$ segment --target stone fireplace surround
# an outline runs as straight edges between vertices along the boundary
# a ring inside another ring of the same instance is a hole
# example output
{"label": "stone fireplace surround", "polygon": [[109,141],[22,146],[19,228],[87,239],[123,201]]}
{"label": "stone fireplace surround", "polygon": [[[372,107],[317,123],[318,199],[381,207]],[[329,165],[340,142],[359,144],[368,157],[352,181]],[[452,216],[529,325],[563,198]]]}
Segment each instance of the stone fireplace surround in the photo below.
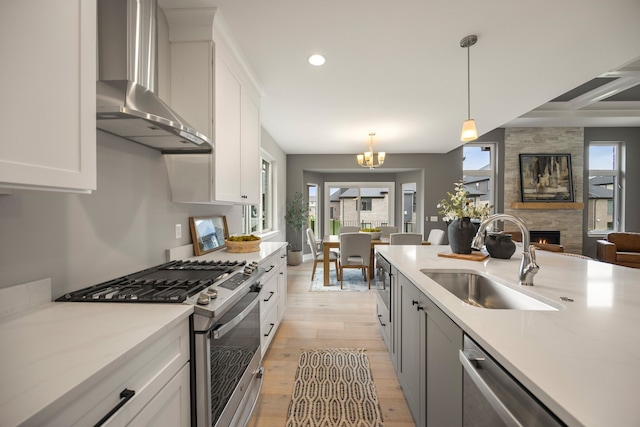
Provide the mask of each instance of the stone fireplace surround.
{"label": "stone fireplace surround", "polygon": [[[561,243],[565,247],[565,252],[576,253],[582,253],[583,241],[583,211],[581,205],[561,204],[546,203],[538,209],[522,208],[520,190],[519,154],[571,154],[571,159],[575,202],[583,203],[584,133],[584,129],[576,127],[564,128],[505,128],[504,212],[517,216],[524,220],[530,230],[559,230],[562,236]],[[513,224],[505,223],[505,230],[513,229]]]}

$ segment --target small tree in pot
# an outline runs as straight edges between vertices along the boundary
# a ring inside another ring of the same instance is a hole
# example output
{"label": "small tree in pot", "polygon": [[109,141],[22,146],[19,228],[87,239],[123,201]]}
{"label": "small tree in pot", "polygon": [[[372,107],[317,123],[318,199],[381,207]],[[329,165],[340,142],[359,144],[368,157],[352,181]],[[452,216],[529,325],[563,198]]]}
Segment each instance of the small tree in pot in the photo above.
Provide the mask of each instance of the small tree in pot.
{"label": "small tree in pot", "polygon": [[302,262],[301,231],[307,226],[308,220],[308,213],[302,193],[296,192],[287,207],[285,218],[286,223],[293,229],[294,233],[293,239],[289,239],[289,246],[288,263],[291,265],[298,265]]}

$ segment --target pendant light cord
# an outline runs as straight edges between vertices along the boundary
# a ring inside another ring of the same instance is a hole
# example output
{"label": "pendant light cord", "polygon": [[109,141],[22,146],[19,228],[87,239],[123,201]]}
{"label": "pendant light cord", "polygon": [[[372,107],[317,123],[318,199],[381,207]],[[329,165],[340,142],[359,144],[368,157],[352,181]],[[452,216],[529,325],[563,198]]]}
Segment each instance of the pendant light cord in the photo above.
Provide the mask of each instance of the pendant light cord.
{"label": "pendant light cord", "polygon": [[471,117],[470,112],[470,46],[467,46],[467,57],[468,55],[467,61],[468,65],[467,69],[468,95],[468,119],[472,118]]}

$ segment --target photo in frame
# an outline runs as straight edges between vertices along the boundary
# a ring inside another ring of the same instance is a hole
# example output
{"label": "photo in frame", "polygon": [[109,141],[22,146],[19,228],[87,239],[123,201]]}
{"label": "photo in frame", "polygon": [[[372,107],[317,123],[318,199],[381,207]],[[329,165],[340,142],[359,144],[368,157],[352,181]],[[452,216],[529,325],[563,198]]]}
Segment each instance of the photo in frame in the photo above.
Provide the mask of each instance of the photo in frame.
{"label": "photo in frame", "polygon": [[229,237],[226,219],[226,216],[213,216],[211,217],[190,217],[189,220],[194,252],[196,256],[202,255],[217,250],[222,249],[226,247],[225,239]]}
{"label": "photo in frame", "polygon": [[574,202],[573,181],[570,154],[520,154],[520,178],[521,196],[522,202]]}

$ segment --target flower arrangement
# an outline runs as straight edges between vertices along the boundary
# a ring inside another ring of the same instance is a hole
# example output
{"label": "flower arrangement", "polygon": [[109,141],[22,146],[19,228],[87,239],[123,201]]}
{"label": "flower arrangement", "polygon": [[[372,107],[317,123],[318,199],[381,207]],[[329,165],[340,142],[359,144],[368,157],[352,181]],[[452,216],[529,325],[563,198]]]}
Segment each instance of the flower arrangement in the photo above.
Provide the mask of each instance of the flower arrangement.
{"label": "flower arrangement", "polygon": [[468,217],[474,219],[484,219],[489,215],[493,205],[484,204],[478,205],[474,204],[472,199],[468,198],[468,192],[464,189],[464,185],[463,181],[455,182],[455,192],[454,194],[447,192],[449,200],[443,199],[437,204],[437,208],[442,209],[438,212],[442,215],[445,222],[450,222],[464,217]]}

